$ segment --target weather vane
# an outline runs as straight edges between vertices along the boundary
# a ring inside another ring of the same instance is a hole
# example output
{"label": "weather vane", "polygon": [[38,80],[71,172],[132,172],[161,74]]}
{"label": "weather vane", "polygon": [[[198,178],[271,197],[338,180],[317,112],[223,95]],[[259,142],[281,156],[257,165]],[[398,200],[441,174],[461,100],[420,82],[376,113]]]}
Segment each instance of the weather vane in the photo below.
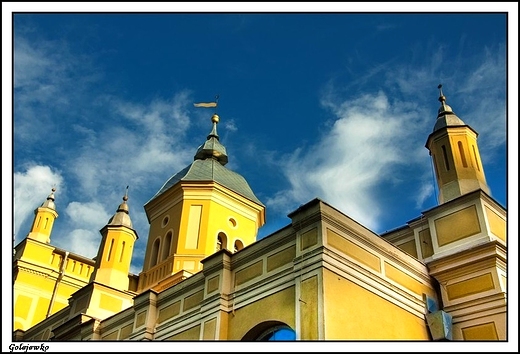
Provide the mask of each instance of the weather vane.
{"label": "weather vane", "polygon": [[215,101],[213,102],[206,102],[194,103],[194,107],[212,108],[216,108],[215,111],[216,112],[218,105],[219,94],[215,96]]}

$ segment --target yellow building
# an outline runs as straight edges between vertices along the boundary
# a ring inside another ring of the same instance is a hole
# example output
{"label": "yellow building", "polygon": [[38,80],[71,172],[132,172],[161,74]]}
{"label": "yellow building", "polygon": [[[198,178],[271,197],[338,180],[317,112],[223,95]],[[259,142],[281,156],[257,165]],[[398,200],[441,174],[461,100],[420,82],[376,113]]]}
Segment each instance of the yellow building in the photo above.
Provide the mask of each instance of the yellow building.
{"label": "yellow building", "polygon": [[227,154],[217,135],[218,115],[212,117],[213,127],[205,142],[199,147],[191,164],[168,180],[144,207],[150,226],[142,272],[138,276],[129,273],[133,247],[138,237],[132,227],[126,195],[113,216],[101,230],[102,239],[96,259],[88,259],[54,247],[50,243],[53,222],[58,217],[52,193],[35,212],[34,223],[26,239],[16,246],[13,264],[14,301],[13,314],[13,341],[78,340],[288,340],[507,340],[506,210],[491,197],[480,158],[476,132],[453,113],[441,91],[437,120],[425,143],[434,163],[439,191],[439,204],[397,229],[378,235],[320,199],[311,200],[288,215],[292,223],[256,242],[257,231],[265,222],[265,209],[242,176],[226,168]]}

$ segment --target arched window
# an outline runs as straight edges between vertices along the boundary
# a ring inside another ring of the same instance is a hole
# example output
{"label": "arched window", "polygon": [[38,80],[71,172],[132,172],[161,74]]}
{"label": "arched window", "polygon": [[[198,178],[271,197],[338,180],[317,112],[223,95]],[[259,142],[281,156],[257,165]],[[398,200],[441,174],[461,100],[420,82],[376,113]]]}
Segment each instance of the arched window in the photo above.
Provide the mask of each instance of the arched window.
{"label": "arched window", "polygon": [[150,267],[152,267],[156,265],[157,264],[159,252],[160,240],[158,237],[154,242],[153,247],[152,245],[152,250],[150,263]]}
{"label": "arched window", "polygon": [[114,239],[111,239],[111,240],[107,254],[107,261],[110,261],[111,257],[111,255],[114,243]]}
{"label": "arched window", "polygon": [[237,252],[244,248],[244,246],[242,242],[243,241],[237,240],[235,240],[234,245],[234,252]]}
{"label": "arched window", "polygon": [[217,236],[216,252],[217,251],[227,248],[227,237],[224,232],[220,232]]}
{"label": "arched window", "polygon": [[292,341],[296,340],[296,335],[295,331],[290,328],[291,327],[284,325],[276,326],[269,329],[265,332],[261,334],[257,341]]}
{"label": "arched window", "polygon": [[242,341],[292,341],[296,340],[296,334],[294,330],[289,326],[285,323],[278,321],[266,321],[256,325],[247,332],[242,339]]}
{"label": "arched window", "polygon": [[170,231],[166,234],[165,239],[165,241],[163,246],[162,259],[163,260],[165,260],[170,254],[170,252],[172,237],[173,236],[171,231]]}
{"label": "arched window", "polygon": [[459,141],[458,144],[459,152],[461,156],[461,160],[464,168],[468,166],[467,163],[466,158],[463,147],[462,142]]}
{"label": "arched window", "polygon": [[450,169],[450,167],[448,159],[447,151],[445,145],[442,145],[442,150],[444,161],[446,171],[449,171]]}
{"label": "arched window", "polygon": [[119,260],[119,262],[122,262],[124,254],[125,246],[125,241],[123,241],[122,244]]}

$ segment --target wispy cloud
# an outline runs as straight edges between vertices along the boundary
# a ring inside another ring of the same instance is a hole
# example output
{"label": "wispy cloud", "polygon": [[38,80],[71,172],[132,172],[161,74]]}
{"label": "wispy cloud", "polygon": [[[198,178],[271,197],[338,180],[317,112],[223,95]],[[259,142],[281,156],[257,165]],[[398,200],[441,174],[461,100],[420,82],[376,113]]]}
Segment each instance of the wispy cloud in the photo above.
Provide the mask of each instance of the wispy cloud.
{"label": "wispy cloud", "polygon": [[[281,212],[289,212],[296,206],[315,197],[320,197],[374,231],[380,231],[383,215],[388,214],[389,198],[395,201],[402,197],[390,196],[393,187],[406,184],[417,191],[401,198],[414,198],[418,214],[435,192],[430,160],[424,144],[435,123],[437,108],[435,89],[440,77],[444,77],[449,99],[455,112],[468,124],[488,137],[479,141],[483,155],[489,160],[505,142],[505,116],[504,95],[505,69],[502,55],[490,55],[489,49],[470,59],[471,65],[466,61],[445,57],[443,47],[439,46],[433,53],[429,63],[403,65],[387,62],[345,86],[340,86],[339,82],[330,81],[323,93],[321,104],[332,112],[336,118],[324,131],[318,143],[299,148],[284,158],[272,158],[283,163],[275,163],[287,179],[289,186],[267,199],[267,206]],[[379,93],[363,94],[363,88],[376,76],[385,75],[385,85]],[[430,95],[424,93],[424,86],[432,86],[432,91]],[[356,97],[348,92],[356,88],[358,93]],[[503,53],[503,47],[497,47],[498,52]]]}
{"label": "wispy cloud", "polygon": [[62,237],[54,241],[61,243],[62,247],[72,252],[91,258],[95,257],[97,253],[102,235],[97,231],[107,224],[110,217],[115,211],[110,213],[105,210],[105,206],[98,202],[80,203],[82,202],[70,202],[64,210],[70,220],[69,224],[72,229],[70,233],[58,235]]}
{"label": "wispy cloud", "polygon": [[[146,102],[132,102],[110,94],[96,95],[100,90],[89,92],[85,90],[95,77],[92,73],[93,59],[81,54],[72,54],[65,43],[44,40],[28,42],[21,36],[17,36],[15,50],[15,124],[14,129],[16,142],[24,147],[23,163],[15,174],[15,185],[14,226],[18,241],[27,235],[17,235],[21,228],[23,233],[29,230],[33,210],[44,201],[52,185],[57,184],[56,202],[59,207],[60,221],[54,225],[53,244],[88,257],[95,257],[100,241],[99,229],[104,226],[121,201],[125,185],[130,185],[130,213],[134,226],[140,237],[146,239],[148,228],[148,222],[142,206],[152,196],[149,191],[150,185],[160,186],[167,178],[186,166],[193,158],[193,145],[187,142],[186,134],[191,125],[188,108],[193,104],[190,91],[182,90],[167,98],[153,98]],[[54,152],[44,161],[33,161],[31,151],[44,149]],[[141,240],[134,252],[142,253],[146,244]],[[65,136],[52,133],[71,129]],[[60,168],[59,172],[52,171],[48,164]],[[67,175],[67,181],[63,181],[63,175]],[[73,104],[75,109],[66,109]]]}
{"label": "wispy cloud", "polygon": [[325,98],[324,101],[337,117],[331,129],[324,134],[318,144],[306,147],[305,150],[296,150],[280,167],[291,185],[288,190],[281,191],[267,201],[267,206],[279,209],[286,205],[293,205],[300,201],[309,200],[317,196],[332,204],[369,228],[377,229],[379,225],[378,219],[383,211],[379,202],[376,187],[382,181],[395,179],[399,166],[417,158],[409,156],[416,151],[408,142],[412,131],[403,128],[407,122],[412,121],[417,113],[407,105],[399,102],[391,103],[384,93],[380,92],[374,95],[366,94],[354,99],[336,104]]}

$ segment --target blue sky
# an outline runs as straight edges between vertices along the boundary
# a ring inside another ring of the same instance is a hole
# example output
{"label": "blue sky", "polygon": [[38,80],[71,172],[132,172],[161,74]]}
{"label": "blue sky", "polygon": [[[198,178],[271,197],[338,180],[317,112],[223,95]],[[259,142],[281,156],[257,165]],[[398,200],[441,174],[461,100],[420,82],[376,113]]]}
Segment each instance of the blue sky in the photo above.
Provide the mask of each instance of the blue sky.
{"label": "blue sky", "polygon": [[15,244],[21,241],[29,231],[35,210],[56,184],[57,219],[51,240],[53,245],[93,258],[100,241],[99,231],[116,210],[128,184],[131,219],[140,238],[135,245],[132,272],[140,272],[149,228],[143,206],[169,177],[188,165],[211,129],[212,109],[194,108],[193,102],[210,101],[219,94],[219,135],[230,156],[227,167],[243,175],[266,208],[267,223],[259,232],[259,239],[290,223],[287,214],[317,196],[377,233],[399,227],[437,204],[437,193],[425,142],[435,123],[439,92],[436,85],[442,83],[447,102],[458,116],[479,133],[478,142],[491,195],[504,206],[508,205],[507,160],[508,127],[506,91],[508,63],[507,21],[504,13],[441,14],[425,13],[147,13],[21,13],[13,15],[14,70],[12,140]]}
{"label": "blue sky", "polygon": [[[59,215],[52,236],[52,245],[94,258],[101,238],[99,232],[116,210],[128,184],[131,219],[138,234],[131,271],[140,272],[149,228],[143,207],[169,177],[188,165],[211,129],[211,109],[193,108],[193,102],[210,101],[219,94],[219,136],[229,155],[228,167],[244,176],[266,208],[267,224],[258,232],[261,238],[290,223],[287,214],[317,196],[377,233],[399,227],[438,203],[426,140],[433,127],[439,105],[437,85],[442,83],[447,102],[458,116],[479,133],[478,142],[491,195],[517,216],[518,3],[450,3],[449,9],[440,3],[380,3],[374,4],[344,3],[254,4],[242,3],[152,3],[100,4],[54,3],[2,3],[3,137],[3,162],[12,161],[11,169],[3,168],[3,192],[14,199],[3,198],[3,235],[15,234],[15,244],[27,236],[35,210],[56,184],[56,204]],[[12,15],[12,11],[76,11],[80,13],[29,13]],[[131,14],[88,13],[84,11],[137,11]],[[509,220],[509,227],[517,231],[517,220]],[[477,13],[432,13],[445,10]],[[13,242],[4,236],[7,251]],[[509,12],[509,24],[502,12]]]}

